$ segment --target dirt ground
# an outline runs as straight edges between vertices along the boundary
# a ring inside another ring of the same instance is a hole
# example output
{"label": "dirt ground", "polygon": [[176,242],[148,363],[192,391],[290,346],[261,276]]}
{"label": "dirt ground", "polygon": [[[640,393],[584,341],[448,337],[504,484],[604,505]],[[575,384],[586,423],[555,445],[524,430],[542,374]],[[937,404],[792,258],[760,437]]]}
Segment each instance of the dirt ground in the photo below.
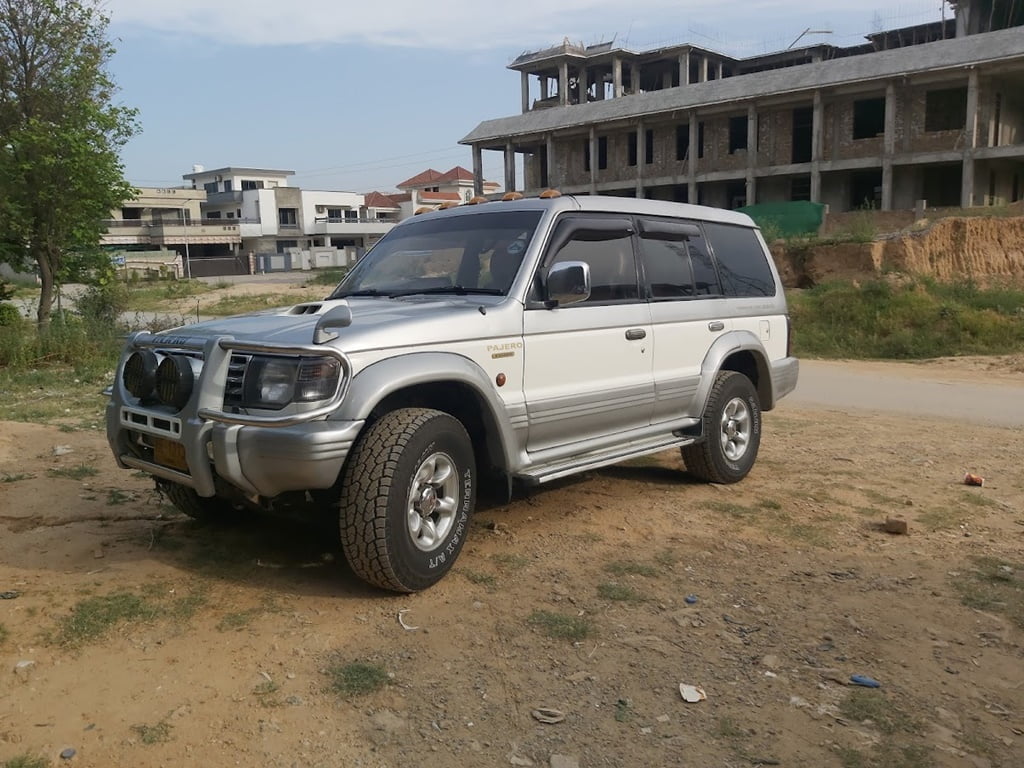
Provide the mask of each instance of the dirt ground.
{"label": "dirt ground", "polygon": [[[144,478],[116,468],[100,432],[0,422],[0,591],[18,594],[0,601],[0,763],[24,755],[77,766],[752,766],[1015,767],[1024,763],[1024,438],[1020,431],[890,415],[804,409],[785,404],[765,416],[761,457],[749,478],[734,487],[692,482],[672,452],[518,493],[510,505],[479,510],[460,560],[442,584],[422,594],[394,597],[365,587],[346,569],[330,526],[263,516],[231,525],[200,526],[165,506]],[[354,661],[387,671],[387,684],[366,694],[334,691],[331,670]],[[967,380],[990,374],[983,363],[934,364]],[[891,535],[878,528],[891,515],[906,519],[910,535]],[[701,686],[708,698],[689,704],[680,696],[679,683]],[[539,708],[557,709],[565,719],[546,725],[532,715]],[[104,632],[100,605],[125,610]],[[877,690],[848,684],[852,674],[880,681]],[[983,488],[962,485],[965,470],[985,476]],[[558,626],[576,631],[570,638],[548,636]]]}

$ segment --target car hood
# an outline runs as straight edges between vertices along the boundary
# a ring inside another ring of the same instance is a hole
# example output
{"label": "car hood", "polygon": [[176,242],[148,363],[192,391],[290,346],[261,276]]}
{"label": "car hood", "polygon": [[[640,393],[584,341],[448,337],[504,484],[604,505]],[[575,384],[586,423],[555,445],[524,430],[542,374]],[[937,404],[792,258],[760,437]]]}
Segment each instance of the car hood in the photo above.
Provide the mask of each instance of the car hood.
{"label": "car hood", "polygon": [[293,306],[207,321],[166,331],[161,336],[197,341],[219,336],[230,336],[237,340],[289,345],[313,345],[315,328],[323,315],[338,307],[348,306],[353,318],[349,326],[331,329],[339,335],[330,345],[350,354],[366,350],[461,341],[477,337],[493,337],[521,333],[521,319],[518,326],[512,318],[515,314],[500,310],[516,301],[505,297],[478,296],[464,297],[411,296],[398,298],[356,298],[310,302]]}

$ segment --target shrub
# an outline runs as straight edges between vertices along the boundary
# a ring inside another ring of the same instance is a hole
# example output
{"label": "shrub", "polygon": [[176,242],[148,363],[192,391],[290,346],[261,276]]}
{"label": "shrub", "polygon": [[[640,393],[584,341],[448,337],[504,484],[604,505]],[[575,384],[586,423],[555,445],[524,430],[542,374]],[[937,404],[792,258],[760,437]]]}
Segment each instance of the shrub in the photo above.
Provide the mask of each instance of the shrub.
{"label": "shrub", "polygon": [[20,312],[14,305],[7,303],[0,303],[0,326],[12,326],[17,327],[23,325],[24,321]]}

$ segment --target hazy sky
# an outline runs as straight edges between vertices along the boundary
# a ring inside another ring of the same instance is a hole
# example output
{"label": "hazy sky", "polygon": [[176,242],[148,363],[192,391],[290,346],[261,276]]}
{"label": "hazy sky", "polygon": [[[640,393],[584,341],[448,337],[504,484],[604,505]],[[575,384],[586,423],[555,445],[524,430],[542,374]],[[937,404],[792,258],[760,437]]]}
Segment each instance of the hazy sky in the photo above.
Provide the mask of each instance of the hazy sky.
{"label": "hazy sky", "polygon": [[[456,143],[483,120],[520,112],[520,75],[505,68],[518,54],[568,40],[586,43],[612,40],[633,49],[688,42],[738,56],[784,49],[805,29],[831,30],[831,34],[808,34],[800,44],[825,41],[838,45],[857,44],[865,33],[941,19],[942,0],[794,2],[790,0],[751,0],[729,3],[718,0],[520,0],[514,3],[460,0],[361,2],[346,0],[105,0],[117,53],[110,67],[124,104],[139,108],[143,132],[127,146],[123,155],[129,181],[142,186],[178,185],[196,162],[210,168],[232,165],[296,170],[295,184],[314,189],[393,190],[397,183],[429,167],[443,171],[457,164],[471,169],[471,150]],[[501,154],[484,152],[485,176],[503,181]]]}

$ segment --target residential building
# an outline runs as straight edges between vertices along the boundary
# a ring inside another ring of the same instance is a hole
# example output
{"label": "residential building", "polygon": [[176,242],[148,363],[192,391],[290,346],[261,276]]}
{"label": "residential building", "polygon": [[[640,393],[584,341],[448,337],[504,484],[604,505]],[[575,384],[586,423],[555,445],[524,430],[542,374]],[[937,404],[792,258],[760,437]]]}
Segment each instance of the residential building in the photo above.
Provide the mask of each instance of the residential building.
{"label": "residential building", "polygon": [[[868,35],[864,44],[848,47],[820,44],[739,59],[690,44],[636,52],[610,43],[586,46],[565,42],[552,48],[523,54],[508,67],[521,73],[521,114],[482,122],[460,142],[472,146],[476,193],[483,193],[482,151],[496,151],[504,154],[505,189],[523,188],[530,195],[551,186],[568,193],[616,194],[735,207],[750,203],[808,200],[828,204],[836,212],[870,205],[884,210],[913,208],[920,199],[933,206],[1002,204],[1023,198],[1024,187],[1024,4],[1005,0],[962,0],[951,4],[956,15],[943,21]],[[517,158],[522,158],[524,179],[517,179]]]}
{"label": "residential building", "polygon": [[343,249],[356,256],[371,246],[393,226],[392,216],[378,216],[378,209],[368,210],[363,194],[340,191],[308,190],[290,186],[289,179],[295,171],[236,167],[226,167],[209,170],[197,165],[192,172],[182,177],[196,190],[203,190],[208,194],[203,215],[208,219],[238,221],[242,253],[267,253],[282,254],[313,249]]}
{"label": "residential building", "polygon": [[[396,185],[403,194],[390,197],[400,205],[402,219],[407,218],[423,207],[435,207],[447,203],[463,203],[469,201],[474,195],[474,177],[472,172],[460,166],[456,166],[443,173],[430,168]],[[495,194],[500,188],[499,184],[480,179],[481,194]]]}

